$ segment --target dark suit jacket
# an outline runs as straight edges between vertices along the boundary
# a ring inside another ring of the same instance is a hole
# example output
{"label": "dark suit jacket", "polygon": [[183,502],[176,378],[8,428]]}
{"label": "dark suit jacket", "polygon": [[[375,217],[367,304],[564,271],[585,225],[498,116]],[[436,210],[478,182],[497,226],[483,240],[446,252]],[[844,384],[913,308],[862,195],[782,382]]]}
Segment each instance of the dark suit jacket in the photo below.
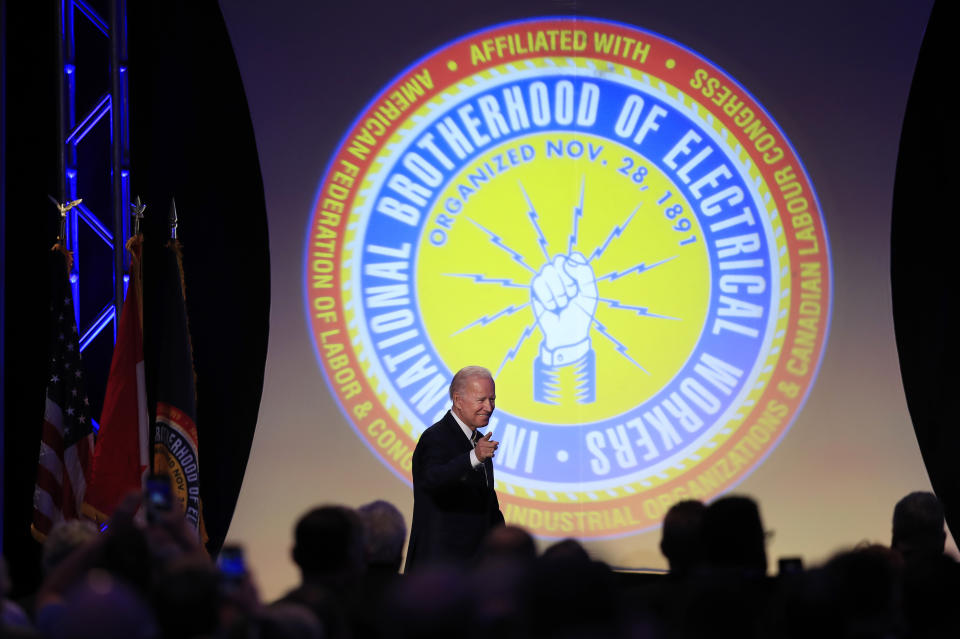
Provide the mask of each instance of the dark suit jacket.
{"label": "dark suit jacket", "polygon": [[493,486],[493,461],[488,459],[485,463],[489,486],[485,483],[483,469],[471,467],[469,455],[473,447],[449,410],[443,418],[422,433],[414,452],[412,462],[414,493],[414,511],[405,569],[405,573],[421,565],[437,561],[466,561],[474,556],[487,532],[504,521]]}

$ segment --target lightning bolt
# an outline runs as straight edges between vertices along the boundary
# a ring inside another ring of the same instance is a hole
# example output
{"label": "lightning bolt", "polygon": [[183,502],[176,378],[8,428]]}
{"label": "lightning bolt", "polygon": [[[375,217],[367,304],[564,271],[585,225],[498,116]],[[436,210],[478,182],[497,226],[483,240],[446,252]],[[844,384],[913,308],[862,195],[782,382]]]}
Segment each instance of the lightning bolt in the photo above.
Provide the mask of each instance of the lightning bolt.
{"label": "lightning bolt", "polygon": [[638,274],[652,269],[657,266],[664,264],[676,258],[678,256],[674,256],[649,265],[643,262],[630,268],[620,272],[615,271],[596,278],[597,281],[608,279],[612,281],[624,276],[632,272],[636,271]]}
{"label": "lightning bolt", "polygon": [[615,237],[619,237],[629,224],[630,223],[642,204],[643,203],[637,205],[637,206],[622,225],[616,226],[614,227],[605,241],[601,246],[594,250],[590,257],[586,260],[589,262],[596,258],[601,256]]}
{"label": "lightning bolt", "polygon": [[635,311],[638,315],[679,321],[679,318],[653,313],[646,307],[623,304],[617,300],[602,297],[597,299],[607,304],[613,309],[617,309]]}
{"label": "lightning bolt", "polygon": [[578,239],[578,233],[579,221],[583,215],[583,211],[585,184],[585,177],[582,177],[581,184],[579,205],[574,207],[573,211],[574,215],[573,220],[573,231],[569,237],[568,250],[567,254],[570,255]]}
{"label": "lightning bolt", "polygon": [[460,277],[472,279],[475,283],[494,284],[499,284],[504,287],[511,287],[528,289],[529,285],[520,284],[506,278],[491,278],[481,274],[461,273],[444,273],[443,275],[451,277]]}
{"label": "lightning bolt", "polygon": [[490,237],[492,243],[499,248],[510,254],[515,261],[531,272],[535,274],[538,272],[527,264],[526,264],[521,254],[506,246],[498,235],[489,230],[471,218],[466,218]]}
{"label": "lightning bolt", "polygon": [[549,255],[547,249],[547,242],[541,229],[538,223],[538,215],[533,204],[522,183],[518,179],[518,183],[529,207],[528,213],[527,214],[538,236],[538,242],[544,255],[549,262]]}
{"label": "lightning bolt", "polygon": [[486,325],[501,317],[513,314],[527,307],[531,303],[527,302],[518,306],[512,304],[506,308],[492,315],[485,315],[460,329],[452,334],[451,337],[463,332],[477,325]]}
{"label": "lightning bolt", "polygon": [[593,318],[593,322],[596,326],[596,330],[602,335],[615,344],[617,351],[646,374],[651,374],[647,370],[627,354],[627,347],[612,336],[602,324],[597,320]]}
{"label": "lightning bolt", "polygon": [[535,320],[531,325],[525,327],[516,345],[511,349],[509,349],[497,371],[493,378],[498,377],[506,363],[514,358],[523,342],[532,334],[536,326]]}

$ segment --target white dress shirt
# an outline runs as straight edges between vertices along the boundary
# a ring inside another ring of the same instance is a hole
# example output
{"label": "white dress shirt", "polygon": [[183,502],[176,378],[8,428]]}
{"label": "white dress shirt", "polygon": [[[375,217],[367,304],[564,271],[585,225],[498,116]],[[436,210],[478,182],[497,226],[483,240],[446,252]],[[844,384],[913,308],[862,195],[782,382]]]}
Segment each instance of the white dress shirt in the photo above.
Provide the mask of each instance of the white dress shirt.
{"label": "white dress shirt", "polygon": [[[465,435],[474,447],[473,440],[473,432],[457,415],[452,409],[451,413]],[[477,469],[481,464],[477,457],[475,450],[471,450],[469,455],[472,468]]]}

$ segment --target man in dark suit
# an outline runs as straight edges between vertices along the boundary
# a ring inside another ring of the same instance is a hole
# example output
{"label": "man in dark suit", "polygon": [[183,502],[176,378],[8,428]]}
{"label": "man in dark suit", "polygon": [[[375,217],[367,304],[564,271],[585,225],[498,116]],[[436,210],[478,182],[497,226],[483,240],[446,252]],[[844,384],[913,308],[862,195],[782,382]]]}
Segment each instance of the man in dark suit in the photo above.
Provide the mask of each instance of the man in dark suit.
{"label": "man in dark suit", "polygon": [[491,432],[484,435],[476,429],[487,426],[495,405],[495,386],[490,372],[483,367],[472,366],[461,369],[454,377],[449,388],[453,406],[441,420],[423,432],[414,451],[412,466],[414,493],[414,512],[405,568],[405,572],[429,563],[440,561],[466,562],[475,555],[488,531],[504,522],[494,487],[493,457],[499,443],[491,439]]}

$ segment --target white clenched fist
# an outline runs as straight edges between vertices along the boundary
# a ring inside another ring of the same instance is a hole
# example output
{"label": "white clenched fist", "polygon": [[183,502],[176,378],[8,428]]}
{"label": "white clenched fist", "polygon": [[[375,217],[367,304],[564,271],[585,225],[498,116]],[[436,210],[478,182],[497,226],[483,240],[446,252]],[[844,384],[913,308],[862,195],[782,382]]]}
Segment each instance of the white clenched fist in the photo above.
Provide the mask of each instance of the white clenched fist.
{"label": "white clenched fist", "polygon": [[544,336],[544,346],[550,351],[584,342],[587,337],[597,304],[597,288],[595,275],[585,257],[576,251],[568,255],[559,255],[542,267],[531,283],[531,300],[536,319]]}

